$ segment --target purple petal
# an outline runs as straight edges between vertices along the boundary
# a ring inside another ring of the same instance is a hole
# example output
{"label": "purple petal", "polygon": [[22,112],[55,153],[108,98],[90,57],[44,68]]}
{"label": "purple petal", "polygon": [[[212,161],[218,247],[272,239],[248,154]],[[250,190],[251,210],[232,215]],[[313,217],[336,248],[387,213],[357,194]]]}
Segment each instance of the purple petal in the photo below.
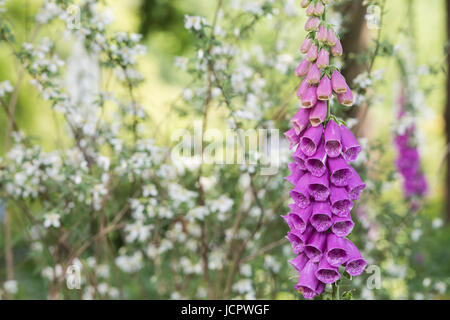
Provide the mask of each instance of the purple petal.
{"label": "purple petal", "polygon": [[352,276],[357,276],[361,275],[367,265],[367,263],[365,259],[363,259],[361,254],[357,248],[350,240],[346,239],[347,248],[348,252],[349,258],[346,264],[346,272]]}
{"label": "purple petal", "polygon": [[306,38],[302,44],[300,51],[304,54],[306,54],[311,47],[313,43],[312,39],[308,38]]}
{"label": "purple petal", "polygon": [[349,255],[347,243],[347,239],[341,238],[330,232],[327,239],[327,248],[325,256],[329,264],[333,266],[337,267],[345,263],[349,259]]}
{"label": "purple petal", "polygon": [[319,145],[321,141],[322,137],[323,130],[323,126],[320,126],[316,127],[311,127],[308,129],[300,140],[300,147],[303,153],[307,156],[313,156],[316,152]]}
{"label": "purple petal", "polygon": [[325,288],[325,284],[319,281],[318,285],[316,289],[316,295],[319,296],[322,294]]}
{"label": "purple petal", "polygon": [[329,157],[334,158],[339,156],[342,150],[341,139],[341,134],[339,126],[335,121],[331,119],[328,123],[326,127],[324,132],[325,144],[325,148],[326,152]]}
{"label": "purple petal", "polygon": [[307,158],[302,152],[300,147],[298,147],[296,151],[293,155],[293,158],[297,164],[299,169],[303,170],[307,170],[306,164],[306,160]]}
{"label": "purple petal", "polygon": [[305,299],[312,299],[316,295],[316,291],[319,283],[319,281],[315,275],[318,267],[315,263],[309,261],[305,266],[302,271],[300,275],[298,283],[295,288],[296,290],[300,291],[303,295]]}
{"label": "purple petal", "polygon": [[309,70],[311,66],[311,62],[307,61],[309,60],[303,60],[296,69],[296,76],[299,77],[303,77],[308,74]]}
{"label": "purple petal", "polygon": [[294,229],[291,229],[288,233],[286,237],[290,242],[294,253],[299,254],[303,252],[306,243],[314,232],[314,228],[310,225],[308,225],[306,229],[303,233],[298,230]]}
{"label": "purple petal", "polygon": [[311,225],[319,232],[324,232],[328,230],[332,225],[332,215],[330,207],[328,202],[317,202],[313,204],[312,209],[312,213],[310,219]]}
{"label": "purple petal", "polygon": [[320,281],[326,284],[331,284],[336,282],[340,278],[340,274],[338,268],[329,264],[326,258],[322,258],[320,262],[317,270],[315,274],[319,281]]}
{"label": "purple petal", "polygon": [[325,68],[329,65],[330,57],[329,52],[325,49],[321,49],[321,50],[318,55],[317,61],[317,65],[320,69],[324,69]]}
{"label": "purple petal", "polygon": [[303,254],[298,255],[295,259],[290,260],[289,262],[296,270],[299,274],[301,272],[309,260],[306,255],[302,253]]}
{"label": "purple petal", "polygon": [[318,99],[322,101],[327,101],[331,99],[332,95],[332,89],[330,77],[329,79],[328,76],[324,75],[321,80],[318,87],[317,92]]}
{"label": "purple petal", "polygon": [[[303,176],[307,171],[302,171],[304,170],[296,169],[299,167],[295,167],[295,168],[292,172],[290,176],[286,177],[285,180],[286,180],[292,184],[292,185],[296,185],[298,182]],[[293,163],[296,164],[298,163]]]}
{"label": "purple petal", "polygon": [[[314,107],[317,102],[317,88],[313,86],[309,86],[305,91],[301,97],[302,103],[302,107],[306,108],[310,108]],[[308,80],[307,78],[304,80]]]}
{"label": "purple petal", "polygon": [[327,238],[327,233],[325,232],[316,232],[312,234],[312,235],[308,240],[306,245],[304,246],[304,250],[305,254],[309,257],[312,262],[319,262],[324,252],[326,246]]}
{"label": "purple petal", "polygon": [[294,204],[292,204],[291,206],[290,204],[291,211],[289,215],[289,217],[293,227],[301,232],[304,233],[309,222],[312,211],[312,207],[310,205],[308,208],[304,209],[299,208],[299,207]]}
{"label": "purple petal", "polygon": [[350,167],[351,171],[352,171],[352,175],[348,183],[347,189],[349,196],[350,199],[355,201],[359,199],[361,192],[365,189],[366,185],[361,179],[360,177],[354,168]]}
{"label": "purple petal", "polygon": [[309,70],[306,78],[307,78],[310,85],[317,84],[320,82],[321,72],[317,64],[313,64],[310,68]]}
{"label": "purple petal", "polygon": [[341,237],[345,237],[350,234],[354,227],[354,224],[351,218],[350,214],[349,214],[345,217],[341,217],[333,216],[333,222],[332,231],[336,236]]}
{"label": "purple petal", "polygon": [[310,109],[300,108],[297,113],[291,120],[291,122],[294,128],[297,135],[300,135],[307,127],[309,123],[310,113]]}
{"label": "purple petal", "polygon": [[297,95],[298,99],[302,99],[303,95],[305,94],[307,90],[310,86],[307,80],[308,79],[304,79],[301,83],[297,91]]}
{"label": "purple petal", "polygon": [[312,175],[316,177],[320,177],[324,175],[326,173],[327,169],[325,164],[326,160],[326,155],[323,141],[322,141],[317,150],[315,154],[304,162],[305,164],[305,168],[309,171],[310,171]]}
{"label": "purple petal", "polygon": [[345,217],[349,214],[353,207],[353,202],[351,201],[345,188],[331,186],[330,189],[330,200],[333,214],[334,214],[340,217]]}
{"label": "purple petal", "polygon": [[345,160],[351,162],[353,162],[357,157],[361,151],[362,149],[352,132],[346,127],[342,125],[340,128],[341,128],[341,135],[342,139],[341,139],[343,147],[343,155]]}
{"label": "purple petal", "polygon": [[345,79],[339,71],[335,70],[332,75],[331,82],[332,80],[332,87],[334,91],[338,94],[345,93],[347,89],[348,86],[345,80]]}
{"label": "purple petal", "polygon": [[351,167],[347,163],[342,156],[335,158],[328,158],[328,167],[330,171],[331,176],[330,177],[331,182],[336,186],[343,187],[347,186],[352,175]]}
{"label": "purple petal", "polygon": [[289,141],[290,145],[290,149],[294,148],[299,142],[300,140],[300,136],[296,133],[294,128],[292,128],[283,134],[285,135],[285,136],[288,141]]}
{"label": "purple petal", "polygon": [[308,174],[303,175],[301,179],[300,179],[295,187],[291,192],[291,197],[300,208],[306,208],[310,205],[309,194],[308,188],[311,177],[310,173],[306,173]]}
{"label": "purple petal", "polygon": [[325,174],[321,177],[316,177],[311,175],[309,179],[309,184],[308,189],[309,193],[315,200],[316,201],[326,201],[330,195],[329,183],[329,179],[327,174]]}
{"label": "purple petal", "polygon": [[326,118],[327,114],[327,106],[326,102],[322,101],[318,101],[315,106],[311,112],[309,116],[309,120],[312,126],[318,126],[324,122]]}

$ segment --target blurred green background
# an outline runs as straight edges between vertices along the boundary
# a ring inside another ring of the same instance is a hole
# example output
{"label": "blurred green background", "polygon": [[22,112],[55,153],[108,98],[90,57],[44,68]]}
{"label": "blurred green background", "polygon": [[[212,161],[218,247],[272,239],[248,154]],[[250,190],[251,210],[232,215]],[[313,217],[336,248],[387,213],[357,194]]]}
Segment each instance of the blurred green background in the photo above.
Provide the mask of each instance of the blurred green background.
{"label": "blurred green background", "polygon": [[[174,67],[175,56],[187,56],[193,54],[192,35],[184,29],[184,14],[211,16],[215,5],[214,1],[202,0],[131,0],[129,1],[109,1],[108,6],[115,18],[113,29],[142,33],[146,36],[143,42],[148,48],[147,56],[140,61],[140,68],[145,76],[145,82],[139,92],[143,104],[152,116],[152,121],[157,124],[164,119],[167,113],[170,118],[170,125],[162,127],[156,138],[160,143],[167,143],[172,129],[184,126],[176,116],[176,112],[170,108],[171,103],[177,99],[189,81],[189,76]],[[445,86],[446,76],[443,71],[420,79],[422,88],[430,91],[427,97],[427,118],[420,122],[420,128],[425,136],[422,146],[424,166],[431,187],[430,197],[438,203],[443,201],[443,162],[445,158],[444,113],[446,94]],[[417,64],[440,69],[445,65],[444,47],[446,43],[445,17],[445,1],[416,0],[414,21],[417,46]],[[399,79],[397,67],[394,59],[378,58],[374,69],[381,69],[385,71],[382,82],[377,85],[377,92],[382,100],[370,108],[368,133],[371,140],[380,139],[390,146],[390,130],[395,113],[393,106],[395,99],[394,92],[395,84]],[[21,91],[17,111],[18,122],[27,133],[39,137],[46,148],[54,147],[54,134],[57,129],[49,106],[40,100],[35,89],[28,85]],[[382,31],[382,37],[395,44],[404,41],[400,32],[407,25],[405,8],[409,0],[388,0],[386,5],[387,13]],[[30,22],[27,23],[38,6],[39,1],[17,0],[9,6],[14,15],[14,26],[23,34],[29,32]],[[297,24],[289,25],[282,37],[288,46],[282,51],[296,56],[300,40],[304,35],[301,20]],[[8,50],[4,46],[0,51],[0,79],[14,79],[17,66],[13,64]],[[265,43],[271,44],[272,33],[262,21],[258,26],[252,41],[265,47]],[[0,126],[5,127],[5,115],[0,112]],[[394,151],[382,159],[388,162],[394,158]],[[0,140],[0,149],[3,153],[3,136]],[[376,30],[370,30],[368,36],[373,37]]]}
{"label": "blurred green background", "polygon": [[[206,0],[129,0],[124,1],[107,1],[108,6],[115,18],[113,29],[144,33],[143,43],[148,47],[147,55],[139,61],[141,73],[145,75],[145,81],[138,91],[138,98],[152,117],[148,127],[158,126],[154,138],[162,145],[170,145],[170,133],[176,128],[188,126],[192,118],[183,118],[172,104],[177,101],[190,80],[188,74],[180,71],[174,65],[175,56],[194,56],[193,37],[184,27],[184,14],[205,16],[211,19],[216,1]],[[410,0],[386,0],[387,13],[382,31],[382,39],[401,46],[405,40],[401,30],[408,26],[408,19],[415,20],[416,52],[417,64],[432,68],[438,71],[421,78],[421,87],[428,93],[426,109],[418,124],[423,136],[423,143],[419,146],[423,157],[423,167],[429,182],[429,203],[423,213],[431,218],[444,217],[445,199],[444,195],[446,146],[444,114],[446,95],[446,74],[443,70],[446,63],[444,48],[447,42],[445,0],[415,0],[414,16],[407,16],[405,8]],[[396,154],[393,148],[391,129],[396,114],[395,103],[395,85],[401,79],[394,59],[379,57],[374,68],[384,70],[383,78],[376,86],[377,94],[380,98],[375,104],[370,106],[366,132],[369,141],[378,141],[384,145],[387,152],[377,160],[380,167],[392,168]],[[36,90],[27,83],[20,92],[17,113],[17,122],[26,133],[37,138],[47,151],[54,149],[57,143],[55,137],[60,127],[61,119],[55,118],[50,106],[41,100]],[[30,20],[41,1],[14,0],[7,6],[13,15],[13,24],[19,35],[30,33]],[[301,39],[306,35],[303,29],[303,15],[284,25],[281,37],[287,44],[283,51],[296,57]],[[258,44],[267,49],[273,42],[274,34],[268,23],[264,21],[258,24],[249,46]],[[8,49],[0,46],[0,80],[15,79],[17,66],[13,63]],[[380,203],[388,200],[401,205],[403,200],[400,182],[394,182],[391,187],[387,186]],[[224,111],[216,107],[212,113],[210,127],[225,128],[220,118]],[[439,249],[441,238],[435,238],[427,245],[430,253],[438,260],[441,253]],[[4,130],[0,130],[0,154],[4,154]],[[5,127],[5,115],[0,111],[0,129]],[[376,30],[370,30],[366,37],[373,39],[376,35]],[[446,230],[435,237],[445,238]],[[382,214],[382,209],[378,208],[378,214]],[[164,121],[164,126],[158,127]]]}

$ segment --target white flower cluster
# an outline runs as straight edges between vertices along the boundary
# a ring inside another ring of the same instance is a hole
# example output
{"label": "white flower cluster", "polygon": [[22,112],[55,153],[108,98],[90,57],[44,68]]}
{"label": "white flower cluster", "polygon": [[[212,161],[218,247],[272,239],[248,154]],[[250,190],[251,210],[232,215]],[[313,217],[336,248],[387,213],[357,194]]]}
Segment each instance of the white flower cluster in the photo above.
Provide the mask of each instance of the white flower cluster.
{"label": "white flower cluster", "polygon": [[140,251],[136,251],[131,255],[121,254],[123,255],[118,256],[115,260],[116,265],[123,271],[127,273],[134,273],[140,270],[143,266],[143,255]]}
{"label": "white flower cluster", "polygon": [[[21,216],[29,218],[30,242],[28,259],[33,263],[52,298],[72,297],[70,292],[62,291],[70,265],[81,269],[82,299],[127,297],[127,293],[134,292],[133,285],[141,285],[133,274],[152,270],[151,279],[161,296],[179,298],[196,296],[204,299],[209,293],[205,270],[215,278],[222,274],[224,282],[240,246],[245,245],[242,256],[252,255],[264,244],[260,224],[276,224],[279,218],[269,207],[281,208],[287,195],[281,174],[264,180],[257,175],[257,165],[207,168],[199,178],[200,159],[179,165],[170,161],[170,150],[144,135],[140,125],[149,120],[144,107],[139,104],[134,93],[143,78],[138,71],[138,57],[146,52],[138,33],[110,32],[111,14],[94,0],[76,1],[82,15],[79,28],[67,28],[58,41],[40,37],[29,43],[19,43],[18,62],[23,66],[43,99],[49,102],[64,124],[55,137],[57,147],[51,150],[37,146],[40,142],[15,133],[15,142],[0,162],[0,176],[1,198],[15,204]],[[191,72],[196,82],[184,91],[185,100],[194,110],[201,110],[208,96],[215,105],[226,105],[229,115],[224,123],[232,123],[233,128],[256,121],[265,128],[274,128],[269,114],[283,101],[282,92],[274,92],[273,87],[281,87],[290,77],[294,61],[283,41],[275,40],[278,51],[268,50],[258,43],[243,44],[258,21],[285,13],[288,18],[296,15],[292,0],[275,5],[275,1],[240,1],[241,9],[235,8],[230,11],[241,22],[229,26],[223,18],[225,7],[219,13],[214,28],[204,17],[185,16],[185,28],[202,38],[193,58],[177,57],[174,64],[177,68]],[[257,298],[256,287],[273,273],[281,273],[282,266],[272,255],[257,262],[238,260],[228,291],[231,297]],[[46,0],[35,18],[37,25],[69,24],[73,17],[68,13],[69,1]],[[101,91],[108,86],[102,76],[105,70],[111,70],[121,88],[120,93]],[[7,81],[0,82],[0,98],[8,99],[16,84]],[[14,285],[5,283],[2,290],[14,294]],[[190,281],[196,282],[194,293],[182,292],[191,288]],[[64,46],[70,46],[70,56],[66,58]],[[124,277],[123,289],[115,280]],[[251,157],[259,159],[260,155],[252,152]],[[259,280],[249,279],[257,274]],[[59,41],[65,41],[63,50]]]}
{"label": "white flower cluster", "polygon": [[2,13],[6,11],[5,4],[6,6],[6,1],[8,0],[0,0],[0,13]]}
{"label": "white flower cluster", "polygon": [[0,82],[0,98],[4,96],[5,96],[6,93],[9,93],[13,91],[13,88],[11,84],[7,79],[6,81],[4,81]]}
{"label": "white flower cluster", "polygon": [[185,23],[184,25],[187,30],[189,30],[200,31],[203,27],[207,25],[206,19],[204,17],[196,16],[185,15]]}

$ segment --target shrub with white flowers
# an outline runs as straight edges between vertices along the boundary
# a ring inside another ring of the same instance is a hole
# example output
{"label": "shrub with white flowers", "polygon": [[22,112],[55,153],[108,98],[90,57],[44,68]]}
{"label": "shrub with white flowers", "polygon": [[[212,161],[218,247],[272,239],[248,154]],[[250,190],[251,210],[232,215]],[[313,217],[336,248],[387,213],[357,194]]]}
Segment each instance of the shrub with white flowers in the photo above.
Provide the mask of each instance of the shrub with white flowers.
{"label": "shrub with white flowers", "polygon": [[[259,176],[259,164],[221,165],[173,163],[170,156],[170,147],[158,145],[144,128],[153,121],[137,97],[144,78],[139,72],[139,57],[146,53],[139,34],[112,31],[113,18],[100,1],[90,0],[71,1],[46,0],[36,12],[31,35],[20,41],[8,19],[8,6],[1,2],[0,42],[11,52],[11,59],[20,66],[18,78],[0,79],[0,100],[6,116],[8,135],[5,153],[0,163],[0,193],[9,225],[18,223],[29,232],[18,232],[19,238],[4,249],[13,254],[8,259],[2,298],[25,297],[26,289],[15,276],[23,271],[17,259],[25,261],[36,270],[28,281],[33,281],[42,289],[36,298],[134,298],[143,296],[147,298],[258,298],[267,296],[274,287],[273,279],[283,266],[276,255],[264,257],[267,252],[279,252],[286,243],[275,234],[264,235],[270,224],[280,226],[279,215],[285,206],[283,175]],[[272,40],[278,50],[257,44],[255,31],[262,20],[283,28],[296,15],[276,1],[234,1],[230,4],[218,0],[218,8],[211,18],[185,15],[185,27],[195,38],[196,56],[174,58],[176,67],[190,74],[193,80],[184,91],[182,103],[202,119],[205,129],[211,109],[226,109],[226,122],[231,129],[275,128],[275,121],[284,120],[278,104],[289,102],[290,87],[283,93],[275,88],[288,80],[294,66],[294,59],[279,36]],[[16,118],[17,97],[27,80],[51,111],[58,126],[56,147],[49,149],[31,135],[26,134]],[[69,278],[68,270],[74,266],[80,269],[81,294],[65,285]],[[74,4],[79,8],[79,25],[75,25],[71,9]],[[47,28],[53,28],[60,34],[49,34]],[[22,247],[26,256],[14,254]],[[290,285],[286,271],[286,288]]]}
{"label": "shrub with white flowers", "polygon": [[[184,27],[193,40],[194,48],[190,55],[173,57],[174,68],[188,79],[178,98],[174,98],[171,106],[143,103],[142,95],[153,96],[142,89],[146,80],[140,70],[146,49],[139,34],[117,31],[113,25],[114,18],[102,0],[44,0],[34,6],[34,19],[28,22],[29,32],[22,34],[13,26],[13,1],[0,0],[0,46],[13,66],[13,74],[0,73],[0,113],[5,122],[5,140],[0,158],[0,218],[3,225],[0,262],[0,298],[100,299],[267,298],[301,298],[291,291],[297,276],[286,262],[293,257],[288,241],[282,237],[286,231],[281,217],[288,211],[289,185],[282,178],[288,175],[289,147],[279,136],[280,145],[271,145],[278,156],[276,174],[262,175],[266,155],[252,150],[245,151],[246,161],[233,164],[211,164],[198,155],[181,161],[171,158],[175,143],[167,143],[169,137],[159,137],[161,127],[173,128],[172,118],[177,117],[189,132],[195,130],[192,124],[198,121],[202,130],[200,142],[203,149],[211,145],[205,131],[218,122],[221,130],[231,129],[242,146],[246,144],[245,131],[249,129],[278,129],[283,133],[289,126],[289,115],[296,109],[294,69],[301,58],[297,45],[304,26],[298,20],[307,19],[296,0],[214,0],[215,10],[207,17],[189,13],[184,16]],[[17,114],[21,99],[26,94],[40,108],[35,112],[51,114],[45,121],[54,121],[51,137],[37,136]],[[367,92],[378,76],[375,71],[358,76],[356,83],[360,100],[367,103]],[[150,115],[160,112],[171,115],[160,123]],[[433,290],[442,291],[445,283],[427,283]],[[79,281],[79,289],[69,286]],[[365,227],[375,229],[368,221]]]}

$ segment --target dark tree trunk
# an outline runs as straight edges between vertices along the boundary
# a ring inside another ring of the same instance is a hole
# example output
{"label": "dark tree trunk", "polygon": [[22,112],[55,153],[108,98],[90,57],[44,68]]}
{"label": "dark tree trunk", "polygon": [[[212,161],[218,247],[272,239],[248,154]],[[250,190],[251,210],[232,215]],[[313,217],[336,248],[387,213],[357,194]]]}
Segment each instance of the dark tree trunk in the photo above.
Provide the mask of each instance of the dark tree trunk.
{"label": "dark tree trunk", "polygon": [[[344,51],[344,66],[342,72],[350,86],[357,76],[366,70],[367,66],[358,62],[356,58],[359,54],[368,50],[369,44],[369,39],[367,33],[367,26],[365,18],[366,10],[361,0],[348,0],[339,5],[338,9],[344,15],[342,44]],[[364,120],[367,106],[356,106],[356,105],[348,110],[345,115],[348,117],[357,118],[364,123]],[[366,128],[361,122],[355,132],[360,136],[364,136],[366,134],[359,128]]]}
{"label": "dark tree trunk", "polygon": [[364,71],[366,66],[358,63],[353,57],[368,49],[367,26],[365,18],[366,11],[365,8],[360,0],[352,0],[344,3],[340,9],[342,13],[346,15],[343,25],[345,35],[342,40],[342,43],[345,55],[345,66],[343,70],[343,74],[350,83],[357,75]]}
{"label": "dark tree trunk", "polygon": [[[445,129],[447,142],[446,163],[447,164],[446,169],[445,191],[446,193],[446,214],[447,222],[450,223],[450,160],[448,148],[450,144],[450,78],[447,74],[447,97],[445,112],[445,125],[446,123]],[[447,25],[447,39],[450,39],[450,0],[446,0]],[[447,56],[447,73],[450,71],[450,50],[447,42],[446,50]]]}

